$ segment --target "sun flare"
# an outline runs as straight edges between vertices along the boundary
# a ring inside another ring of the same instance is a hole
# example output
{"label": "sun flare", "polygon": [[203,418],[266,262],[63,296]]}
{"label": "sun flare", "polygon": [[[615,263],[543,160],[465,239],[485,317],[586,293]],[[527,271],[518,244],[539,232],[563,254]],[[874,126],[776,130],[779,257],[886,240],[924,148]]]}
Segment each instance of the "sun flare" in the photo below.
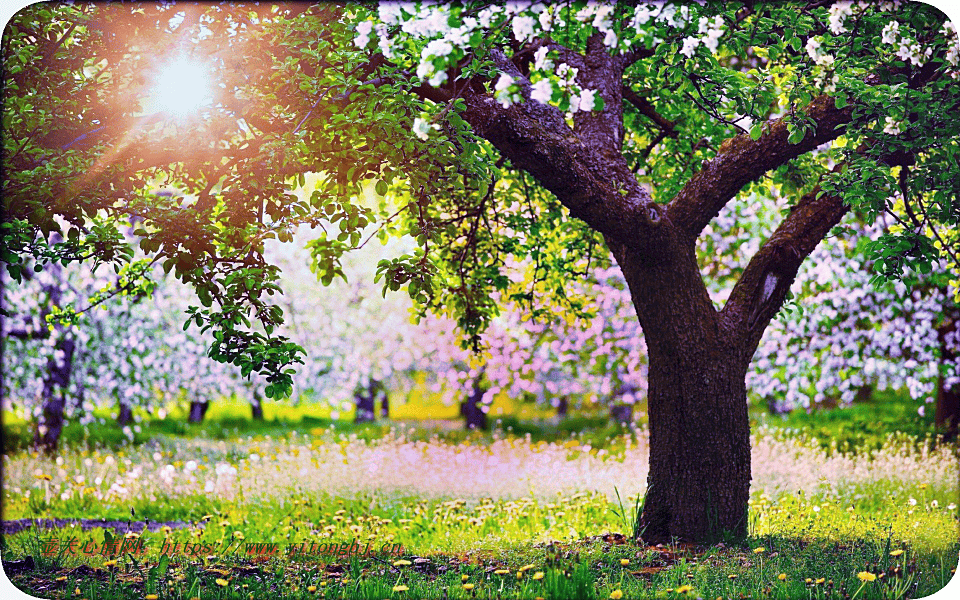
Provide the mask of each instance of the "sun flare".
{"label": "sun flare", "polygon": [[148,99],[146,108],[148,113],[162,112],[179,119],[187,118],[197,113],[200,108],[212,99],[209,81],[210,75],[199,63],[186,59],[178,59],[166,65],[159,73],[151,95]]}

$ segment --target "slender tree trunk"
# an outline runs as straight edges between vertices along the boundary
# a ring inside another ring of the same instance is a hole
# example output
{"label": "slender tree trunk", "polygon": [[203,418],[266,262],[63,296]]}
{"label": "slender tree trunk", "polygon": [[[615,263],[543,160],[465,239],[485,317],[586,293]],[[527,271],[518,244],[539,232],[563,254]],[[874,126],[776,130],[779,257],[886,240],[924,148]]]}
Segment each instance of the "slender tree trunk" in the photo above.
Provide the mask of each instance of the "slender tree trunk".
{"label": "slender tree trunk", "polygon": [[73,364],[73,357],[75,349],[75,343],[71,337],[62,337],[56,346],[57,353],[48,360],[42,395],[42,416],[35,429],[34,440],[34,446],[46,452],[54,452],[57,448],[64,424],[64,411],[66,403],[66,392],[69,386]]}
{"label": "slender tree trunk", "polygon": [[567,416],[569,408],[569,401],[567,396],[561,396],[558,401],[556,408],[557,410],[556,415],[559,419],[563,419]]}
{"label": "slender tree trunk", "polygon": [[465,421],[465,428],[468,430],[476,429],[485,430],[488,428],[488,421],[487,414],[481,409],[482,405],[482,399],[486,389],[481,383],[478,377],[474,382],[474,387],[470,394],[461,404],[461,413],[464,417]]}
{"label": "slender tree trunk", "polygon": [[[942,371],[938,378],[935,414],[935,423],[944,429],[949,438],[956,437],[960,424],[960,385],[948,386]],[[947,341],[947,337],[958,333],[958,321],[949,318],[938,330],[938,336],[940,343],[942,365],[955,364],[960,360],[960,355],[953,351]]]}
{"label": "slender tree trunk", "polygon": [[[34,433],[34,447],[49,453],[54,452],[57,448],[64,424],[64,411],[66,404],[66,396],[72,373],[76,344],[70,333],[61,325],[55,324],[53,333],[56,337],[55,352],[47,361],[42,393],[42,408],[41,419],[36,425]],[[43,286],[49,307],[61,307],[62,291],[58,284],[62,277],[62,266],[56,263],[49,265],[54,283]],[[52,243],[60,242],[59,236],[55,233],[51,238]],[[42,320],[50,310],[46,307],[41,313]]]}
{"label": "slender tree trunk", "polygon": [[202,422],[209,407],[209,401],[191,401],[189,415],[188,419],[190,423],[200,423]]}
{"label": "slender tree trunk", "polygon": [[610,406],[610,418],[614,423],[621,424],[628,424],[632,422],[633,410],[633,405],[629,404],[614,404]]}
{"label": "slender tree trunk", "polygon": [[358,387],[354,393],[356,406],[355,417],[355,423],[363,423],[374,422],[375,416],[376,382],[371,380],[366,387]]}
{"label": "slender tree trunk", "polygon": [[251,402],[251,415],[253,420],[258,421],[263,421],[264,419],[262,399],[258,390],[254,390]]}
{"label": "slender tree trunk", "polygon": [[648,348],[648,404],[650,457],[646,496],[641,522],[642,538],[649,543],[667,543],[677,540],[706,544],[724,539],[743,539],[746,535],[750,477],[750,444],[745,375],[760,334],[752,337],[724,322],[712,304],[701,279],[692,245],[679,243],[673,248],[665,248],[658,261],[640,258],[624,249],[614,250],[629,285]]}
{"label": "slender tree trunk", "polygon": [[128,425],[132,420],[132,408],[129,403],[125,402],[121,402],[119,407],[119,411],[118,415],[117,420],[118,425],[123,426]]}
{"label": "slender tree trunk", "polygon": [[389,396],[385,388],[381,386],[380,415],[382,419],[389,419]]}

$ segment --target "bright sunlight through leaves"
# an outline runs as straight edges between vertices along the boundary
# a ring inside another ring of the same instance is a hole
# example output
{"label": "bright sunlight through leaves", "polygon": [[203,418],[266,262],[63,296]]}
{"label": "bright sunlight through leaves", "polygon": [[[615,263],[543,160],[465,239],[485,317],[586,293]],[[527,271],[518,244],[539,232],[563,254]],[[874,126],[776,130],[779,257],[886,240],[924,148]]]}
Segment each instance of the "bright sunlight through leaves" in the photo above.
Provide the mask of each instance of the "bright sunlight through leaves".
{"label": "bright sunlight through leaves", "polygon": [[162,112],[179,119],[190,117],[202,106],[212,100],[209,82],[209,73],[199,64],[188,59],[180,58],[170,63],[160,71],[151,95],[147,100],[145,107],[147,114]]}

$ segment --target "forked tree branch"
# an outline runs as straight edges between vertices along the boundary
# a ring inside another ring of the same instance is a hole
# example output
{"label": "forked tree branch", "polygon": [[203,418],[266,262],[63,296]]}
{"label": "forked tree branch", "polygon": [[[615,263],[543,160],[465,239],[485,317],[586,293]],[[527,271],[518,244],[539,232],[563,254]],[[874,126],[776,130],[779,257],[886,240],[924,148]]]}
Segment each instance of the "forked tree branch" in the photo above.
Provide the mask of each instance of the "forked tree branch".
{"label": "forked tree branch", "polygon": [[720,210],[748,184],[773,169],[834,139],[843,133],[845,124],[851,120],[851,107],[837,108],[832,97],[822,94],[801,111],[805,117],[813,120],[816,125],[798,144],[788,144],[788,122],[795,117],[787,116],[764,124],[764,133],[755,141],[746,133],[727,139],[716,157],[703,165],[700,171],[693,176],[669,204],[668,213],[670,221],[680,227],[692,238],[696,238],[707,224],[719,214]]}
{"label": "forked tree branch", "polygon": [[[729,334],[749,341],[748,348],[755,349],[767,324],[780,309],[803,261],[850,209],[839,196],[823,193],[819,185],[810,192],[801,197],[798,203],[748,263],[720,314],[721,321]],[[838,166],[835,171],[841,170],[842,166]]]}

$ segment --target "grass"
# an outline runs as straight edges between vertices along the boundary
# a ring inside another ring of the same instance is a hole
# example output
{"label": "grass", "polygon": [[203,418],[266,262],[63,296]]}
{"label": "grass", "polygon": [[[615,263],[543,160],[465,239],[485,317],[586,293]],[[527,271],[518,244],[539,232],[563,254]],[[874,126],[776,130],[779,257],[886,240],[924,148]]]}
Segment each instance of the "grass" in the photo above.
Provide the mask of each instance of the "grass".
{"label": "grass", "polygon": [[[100,552],[108,530],[71,525],[57,530],[30,530],[3,537],[4,561],[33,556],[35,569],[7,573],[18,586],[36,596],[50,598],[302,598],[595,598],[680,597],[725,598],[897,598],[926,596],[943,587],[956,571],[958,548],[956,447],[932,441],[927,429],[906,435],[898,430],[904,416],[860,435],[855,427],[871,413],[867,409],[755,421],[750,536],[744,545],[652,548],[628,542],[640,501],[646,472],[646,431],[611,427],[600,416],[564,420],[503,418],[495,432],[469,432],[437,422],[425,429],[411,429],[413,422],[360,426],[330,420],[304,410],[270,414],[265,423],[248,422],[239,403],[220,407],[205,424],[189,425],[179,416],[143,423],[131,442],[110,423],[91,425],[85,432],[68,428],[64,452],[52,459],[19,448],[4,455],[4,518],[107,518],[130,523],[116,534],[144,544],[145,553],[125,552],[115,557]],[[354,544],[393,551],[372,556],[319,553],[317,544]],[[147,530],[143,522],[185,522],[185,527]],[[49,557],[42,551],[52,538],[60,550]],[[288,554],[297,544],[306,544],[304,555]],[[6,422],[4,440],[19,424]],[[74,539],[76,554],[61,550]]]}

